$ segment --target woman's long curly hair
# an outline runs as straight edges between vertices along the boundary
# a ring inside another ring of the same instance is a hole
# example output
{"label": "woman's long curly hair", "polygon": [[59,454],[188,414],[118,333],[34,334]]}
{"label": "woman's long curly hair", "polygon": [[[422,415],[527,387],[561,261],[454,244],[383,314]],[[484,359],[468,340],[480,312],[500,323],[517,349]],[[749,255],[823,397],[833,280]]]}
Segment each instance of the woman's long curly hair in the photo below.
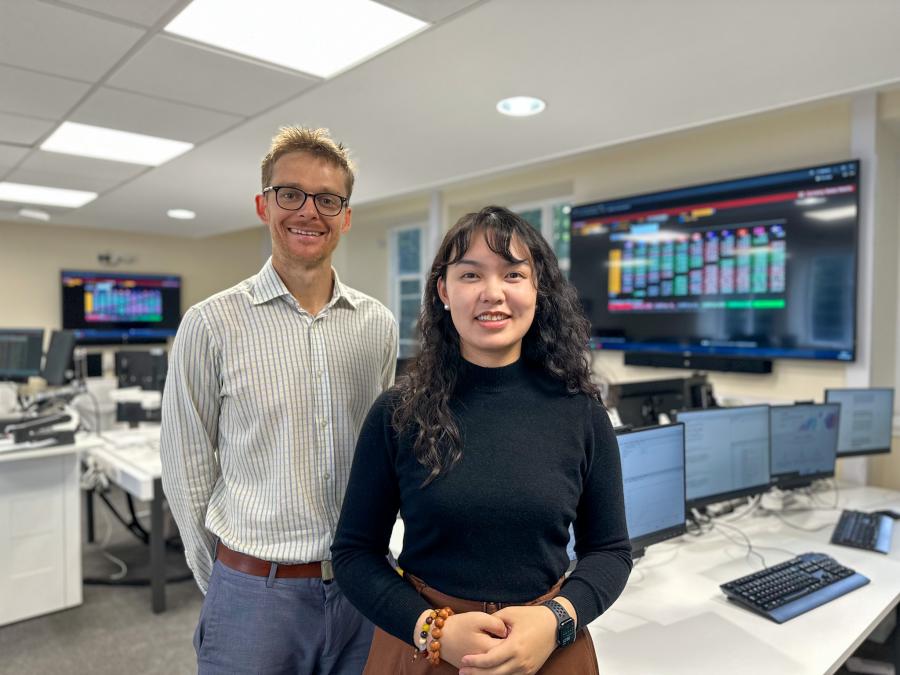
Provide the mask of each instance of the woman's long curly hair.
{"label": "woman's long curly hair", "polygon": [[424,482],[423,487],[454,465],[462,457],[462,443],[458,425],[449,404],[456,388],[462,360],[459,335],[438,294],[438,280],[446,279],[447,269],[464,257],[474,236],[484,236],[489,249],[509,262],[520,262],[511,252],[511,246],[527,249],[537,293],[535,319],[523,339],[522,359],[564,384],[569,392],[585,394],[600,402],[600,392],[590,379],[590,363],[587,350],[590,328],[575,290],[561,274],[556,256],[546,241],[528,222],[509,210],[498,206],[490,206],[462,217],[446,235],[435,257],[426,286],[418,327],[421,352],[395,385],[399,395],[392,422],[398,433],[409,432],[414,433],[414,452],[417,459],[430,473]]}

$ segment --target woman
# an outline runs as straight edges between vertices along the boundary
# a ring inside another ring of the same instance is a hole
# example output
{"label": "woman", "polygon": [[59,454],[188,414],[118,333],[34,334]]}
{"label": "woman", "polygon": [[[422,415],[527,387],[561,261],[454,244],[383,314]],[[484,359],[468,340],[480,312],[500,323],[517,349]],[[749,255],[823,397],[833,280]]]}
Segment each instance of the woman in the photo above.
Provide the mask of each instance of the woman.
{"label": "woman", "polygon": [[[617,443],[598,391],[591,381],[585,350],[589,328],[573,288],[563,279],[551,248],[527,222],[502,207],[489,207],[461,219],[446,235],[431,268],[420,321],[422,351],[404,378],[374,404],[362,429],[332,550],[336,577],[349,600],[378,626],[365,672],[374,675],[436,672],[470,675],[596,673],[597,661],[586,625],[610,606],[623,589],[631,567]],[[402,579],[384,558],[398,510],[406,528],[400,561]],[[566,579],[568,528],[574,522],[578,564]],[[580,629],[573,643],[568,631],[574,624]]]}

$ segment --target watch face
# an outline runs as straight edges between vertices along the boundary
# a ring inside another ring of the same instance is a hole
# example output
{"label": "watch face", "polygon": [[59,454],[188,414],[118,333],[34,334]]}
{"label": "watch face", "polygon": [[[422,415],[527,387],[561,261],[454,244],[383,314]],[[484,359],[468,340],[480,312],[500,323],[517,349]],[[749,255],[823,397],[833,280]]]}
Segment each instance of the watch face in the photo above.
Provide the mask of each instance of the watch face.
{"label": "watch face", "polygon": [[575,639],[575,621],[570,617],[558,623],[557,641],[559,647],[570,645]]}

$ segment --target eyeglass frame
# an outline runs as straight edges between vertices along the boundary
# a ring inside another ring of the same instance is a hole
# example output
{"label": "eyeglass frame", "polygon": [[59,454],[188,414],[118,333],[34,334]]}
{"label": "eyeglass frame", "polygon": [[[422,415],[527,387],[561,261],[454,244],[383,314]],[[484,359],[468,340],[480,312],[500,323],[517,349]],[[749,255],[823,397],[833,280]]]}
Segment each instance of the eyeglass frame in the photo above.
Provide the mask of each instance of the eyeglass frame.
{"label": "eyeglass frame", "polygon": [[[274,194],[276,205],[284,210],[297,211],[303,208],[306,202],[311,198],[318,214],[323,217],[334,217],[339,215],[349,203],[349,197],[344,197],[337,194],[328,192],[310,193],[296,186],[288,185],[280,185],[274,186],[270,185],[262,188],[262,195],[270,191]],[[295,190],[304,194],[304,199],[296,209],[289,209],[282,206],[278,201],[278,190],[287,188]],[[316,199],[320,195],[327,195],[338,198],[341,202],[339,210],[333,214],[323,214],[320,209]]]}

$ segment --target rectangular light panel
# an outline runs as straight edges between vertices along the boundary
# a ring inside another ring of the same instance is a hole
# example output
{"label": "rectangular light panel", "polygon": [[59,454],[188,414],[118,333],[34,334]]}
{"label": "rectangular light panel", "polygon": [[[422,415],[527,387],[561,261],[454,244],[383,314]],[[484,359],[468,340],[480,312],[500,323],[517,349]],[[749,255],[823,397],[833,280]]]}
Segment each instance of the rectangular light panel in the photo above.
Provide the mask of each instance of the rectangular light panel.
{"label": "rectangular light panel", "polygon": [[78,208],[96,199],[98,193],[77,190],[4,182],[0,182],[0,201],[4,201],[25,204],[55,206]]}
{"label": "rectangular light panel", "polygon": [[168,32],[203,43],[324,78],[330,77],[423,30],[429,24],[370,0],[258,0],[254,3],[216,0],[194,0],[165,28]]}
{"label": "rectangular light panel", "polygon": [[185,142],[66,121],[40,146],[40,150],[94,158],[152,166],[158,166],[192,149],[194,144]]}

